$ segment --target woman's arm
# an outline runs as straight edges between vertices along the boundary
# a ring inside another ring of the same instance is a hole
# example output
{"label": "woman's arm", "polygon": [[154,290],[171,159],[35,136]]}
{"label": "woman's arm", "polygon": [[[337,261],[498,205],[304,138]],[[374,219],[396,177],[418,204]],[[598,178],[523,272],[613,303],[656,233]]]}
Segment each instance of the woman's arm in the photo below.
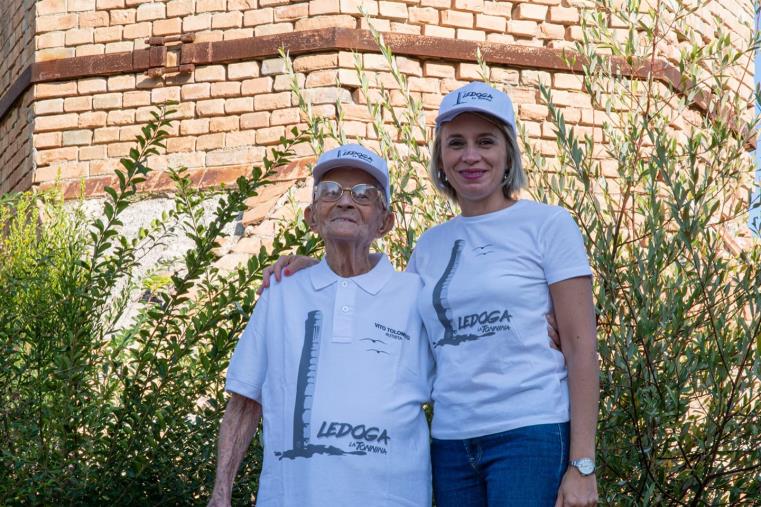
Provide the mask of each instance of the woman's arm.
{"label": "woman's arm", "polygon": [[[578,277],[551,284],[550,290],[563,353],[567,362],[570,400],[571,421],[570,426],[570,460],[585,458],[595,458],[595,436],[599,406],[599,368],[596,347],[596,329],[591,277]],[[597,501],[596,475],[582,476],[575,467],[569,466],[563,479],[558,493],[557,506],[595,506]]]}
{"label": "woman's arm", "polygon": [[260,296],[264,290],[270,287],[270,278],[274,275],[276,281],[279,283],[283,275],[289,276],[298,271],[318,263],[319,261],[310,257],[294,255],[286,255],[280,257],[273,265],[264,269],[262,277],[262,283],[257,292]]}

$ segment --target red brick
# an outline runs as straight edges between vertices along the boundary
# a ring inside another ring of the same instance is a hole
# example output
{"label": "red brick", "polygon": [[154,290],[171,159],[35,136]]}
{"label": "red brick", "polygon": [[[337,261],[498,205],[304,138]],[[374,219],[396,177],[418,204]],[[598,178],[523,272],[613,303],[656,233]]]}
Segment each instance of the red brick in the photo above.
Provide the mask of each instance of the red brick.
{"label": "red brick", "polygon": [[83,146],[79,148],[78,157],[80,161],[86,161],[104,159],[107,157],[107,147],[104,145],[98,145],[94,146]]}
{"label": "red brick", "polygon": [[278,22],[283,21],[292,21],[309,15],[309,3],[305,2],[276,7],[274,10],[274,21]]}
{"label": "red brick", "polygon": [[124,26],[123,32],[123,36],[125,39],[129,39],[146,38],[151,36],[152,30],[152,24],[149,22],[142,22],[144,23],[132,24]]}
{"label": "red brick", "polygon": [[78,124],[78,115],[75,113],[70,113],[66,114],[63,114],[39,117],[35,119],[35,132],[38,132],[76,128]]}
{"label": "red brick", "polygon": [[181,89],[181,99],[184,100],[201,99],[210,97],[210,83],[193,83],[183,85]]}
{"label": "red brick", "polygon": [[243,26],[250,27],[273,23],[274,19],[273,8],[262,8],[264,9],[259,9],[247,11],[244,13]]}
{"label": "red brick", "polygon": [[242,26],[243,16],[240,12],[226,12],[222,13],[217,13],[212,16],[212,29],[234,28]]}
{"label": "red brick", "polygon": [[199,136],[196,140],[196,145],[195,149],[201,151],[206,151],[223,147],[224,145],[224,138],[225,134],[221,133],[215,133]]}
{"label": "red brick", "polygon": [[205,134],[209,132],[209,119],[189,119],[187,120],[183,120],[180,124],[180,133],[183,135],[194,135]]}
{"label": "red brick", "polygon": [[[110,143],[119,140],[119,127],[107,127],[105,128],[99,128],[94,130],[94,134],[93,143]],[[105,116],[104,118],[103,124],[105,124]]]}
{"label": "red brick", "polygon": [[37,36],[37,49],[53,48],[57,48],[65,45],[65,32],[61,31],[50,32],[41,34]]}
{"label": "red brick", "polygon": [[62,132],[47,132],[45,133],[38,133],[33,136],[33,141],[34,147],[38,149],[43,148],[48,148],[61,146],[62,142]]}
{"label": "red brick", "polygon": [[183,32],[195,32],[210,29],[211,25],[211,14],[200,14],[198,15],[185,17],[183,20]]}
{"label": "red brick", "polygon": [[159,104],[163,103],[167,101],[179,101],[181,97],[181,88],[178,86],[169,86],[171,87],[157,88],[151,90],[151,102],[154,104]]}
{"label": "red brick", "polygon": [[454,28],[443,27],[436,25],[432,25],[428,24],[423,26],[423,35],[433,37],[448,38],[455,39],[456,32]]}
{"label": "red brick", "polygon": [[299,108],[287,108],[273,111],[270,117],[270,125],[274,126],[281,125],[290,125],[298,123],[300,120],[300,112]]}
{"label": "red brick", "polygon": [[255,130],[241,130],[243,131],[227,133],[225,136],[225,147],[230,148],[254,145],[255,143]]}
{"label": "red brick", "polygon": [[473,28],[473,14],[465,12],[449,10],[441,11],[441,24],[445,26],[468,28]]}
{"label": "red brick", "polygon": [[223,117],[219,117],[211,118],[209,125],[209,131],[213,133],[216,132],[224,132],[235,131],[239,130],[239,116],[225,116]]}
{"label": "red brick", "polygon": [[490,31],[503,32],[505,31],[507,24],[505,17],[495,16],[491,16],[483,14],[478,13],[476,16],[476,26],[477,28]]}
{"label": "red brick", "polygon": [[548,7],[544,5],[538,5],[534,3],[519,3],[513,10],[513,19],[519,20],[544,21],[547,15]]}
{"label": "red brick", "polygon": [[247,78],[259,77],[259,66],[258,62],[242,62],[240,63],[235,63],[228,65],[227,72],[227,78],[230,80],[235,80]]}
{"label": "red brick", "polygon": [[240,129],[252,129],[264,127],[268,127],[270,125],[269,122],[270,113],[265,111],[261,112],[247,113],[240,115]]}
{"label": "red brick", "polygon": [[77,95],[77,86],[76,82],[65,82],[61,83],[39,83],[35,85],[34,92],[34,98],[63,97]]}
{"label": "red brick", "polygon": [[51,15],[37,17],[35,21],[37,33],[41,33],[58,30],[68,30],[77,26],[78,16],[75,14],[68,14],[64,15],[56,14]]}
{"label": "red brick", "polygon": [[277,144],[281,137],[285,135],[285,128],[280,126],[273,127],[258,129],[256,132],[256,143],[260,145]]}
{"label": "red brick", "polygon": [[35,115],[42,115],[60,113],[64,112],[64,99],[60,98],[55,98],[57,99],[40,100],[34,102],[33,108]]}
{"label": "red brick", "polygon": [[92,112],[84,112],[79,115],[78,124],[78,128],[88,128],[105,127],[107,120],[107,113],[103,111],[96,111]]}
{"label": "red brick", "polygon": [[67,161],[77,161],[78,149],[72,145],[71,147],[59,148],[48,150],[39,150],[35,155],[35,163],[39,165],[47,165]]}
{"label": "red brick", "polygon": [[114,125],[126,125],[131,124],[135,122],[135,110],[115,110],[109,111],[107,118],[107,125],[111,126]]}
{"label": "red brick", "polygon": [[94,12],[84,12],[79,15],[79,26],[83,28],[88,27],[107,27],[109,24],[109,16],[107,12],[99,11]]}
{"label": "red brick", "polygon": [[197,82],[212,81],[225,81],[225,67],[222,65],[210,65],[208,66],[203,66],[195,68],[194,77]]}
{"label": "red brick", "polygon": [[437,25],[439,22],[439,12],[436,8],[428,7],[419,8],[417,7],[409,7],[409,22],[412,23],[428,24]]}
{"label": "red brick", "polygon": [[340,13],[340,0],[311,0],[309,3],[309,15],[312,16],[323,14],[333,14]]}
{"label": "red brick", "polygon": [[72,130],[63,132],[62,139],[64,146],[81,145],[90,145],[92,141],[93,134],[91,130]]}
{"label": "red brick", "polygon": [[151,96],[149,91],[130,91],[123,94],[123,106],[128,107],[145,106],[150,104],[151,102],[150,98]]}
{"label": "red brick", "polygon": [[67,112],[71,112],[88,111],[92,109],[92,97],[88,96],[82,96],[78,97],[70,97],[64,100],[64,110]]}
{"label": "red brick", "polygon": [[253,111],[254,107],[254,98],[250,97],[241,97],[237,98],[227,99],[225,103],[225,111],[227,114],[234,113],[243,113]]}
{"label": "red brick", "polygon": [[196,5],[196,12],[203,12],[224,11],[226,8],[226,0],[197,0]]}
{"label": "red brick", "polygon": [[477,12],[482,12],[484,8],[484,0],[454,0],[454,9],[461,10]]}
{"label": "red brick", "polygon": [[538,34],[538,26],[536,22],[532,21],[509,20],[507,30],[511,34],[516,36],[527,37],[533,37]]}
{"label": "red brick", "polygon": [[190,152],[195,150],[196,138],[194,137],[174,137],[167,139],[166,148],[167,153],[186,152]]}
{"label": "red brick", "polygon": [[551,7],[549,10],[549,21],[560,24],[569,25],[577,24],[579,21],[579,12],[577,8],[569,7],[561,7]]}
{"label": "red brick", "polygon": [[196,111],[198,115],[202,117],[211,116],[220,116],[225,113],[224,109],[225,101],[224,99],[216,99],[212,100],[197,101],[196,105]]}
{"label": "red brick", "polygon": [[194,4],[193,0],[172,0],[166,3],[166,13],[167,17],[186,16],[184,15],[193,14],[194,10]]}
{"label": "red brick", "polygon": [[379,10],[383,15],[384,18],[400,20],[406,21],[408,17],[408,10],[406,4],[400,2],[396,2],[380,0],[378,3]]}
{"label": "red brick", "polygon": [[153,36],[163,36],[179,34],[182,32],[182,22],[181,18],[171,18],[154,21],[153,24]]}
{"label": "red brick", "polygon": [[241,83],[234,81],[224,81],[222,82],[215,82],[211,84],[211,97],[232,97],[241,95]]}
{"label": "red brick", "polygon": [[357,21],[352,15],[328,15],[324,16],[319,16],[301,19],[295,22],[295,31],[318,29],[331,28],[335,27],[340,28],[357,28]]}

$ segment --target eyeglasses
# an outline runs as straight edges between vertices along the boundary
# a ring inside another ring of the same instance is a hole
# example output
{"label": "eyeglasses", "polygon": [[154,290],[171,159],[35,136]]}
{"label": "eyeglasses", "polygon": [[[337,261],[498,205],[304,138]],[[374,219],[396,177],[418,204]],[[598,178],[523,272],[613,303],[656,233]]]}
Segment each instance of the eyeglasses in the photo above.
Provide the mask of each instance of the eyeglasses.
{"label": "eyeglasses", "polygon": [[334,202],[339,200],[345,191],[349,191],[352,199],[357,205],[366,206],[374,202],[379,201],[384,208],[386,207],[381,191],[376,186],[369,184],[361,183],[348,188],[343,187],[338,183],[333,181],[325,180],[318,183],[314,188],[314,201],[321,200],[328,202]]}

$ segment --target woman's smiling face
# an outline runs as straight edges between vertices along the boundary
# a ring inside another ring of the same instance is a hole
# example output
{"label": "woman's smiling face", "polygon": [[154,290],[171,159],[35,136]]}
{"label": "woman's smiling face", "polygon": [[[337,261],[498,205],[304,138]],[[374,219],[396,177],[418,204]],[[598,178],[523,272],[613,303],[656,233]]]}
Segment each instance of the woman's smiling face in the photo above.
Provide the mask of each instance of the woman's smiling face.
{"label": "woman's smiling face", "polygon": [[463,113],[441,126],[440,166],[443,170],[450,185],[454,188],[463,215],[478,215],[502,209],[512,202],[502,192],[503,177],[508,166],[508,146],[506,137],[503,131],[498,125],[472,113]]}

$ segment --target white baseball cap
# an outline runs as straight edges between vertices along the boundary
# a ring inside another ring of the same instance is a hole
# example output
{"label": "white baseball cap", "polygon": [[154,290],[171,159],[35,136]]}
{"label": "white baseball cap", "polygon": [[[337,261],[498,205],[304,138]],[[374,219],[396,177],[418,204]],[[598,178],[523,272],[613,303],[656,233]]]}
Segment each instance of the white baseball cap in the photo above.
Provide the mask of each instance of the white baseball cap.
{"label": "white baseball cap", "polygon": [[313,169],[313,176],[315,184],[319,183],[324,174],[333,169],[341,167],[348,167],[360,169],[374,177],[381,185],[386,197],[386,204],[390,206],[390,199],[391,195],[388,169],[386,161],[374,152],[358,144],[347,144],[322,153]]}
{"label": "white baseball cap", "polygon": [[436,118],[436,130],[440,128],[442,124],[450,121],[460,114],[466,112],[479,112],[488,114],[511,126],[516,133],[515,119],[512,102],[508,95],[482,82],[472,82],[451,92],[444,97],[440,105],[439,114]]}

